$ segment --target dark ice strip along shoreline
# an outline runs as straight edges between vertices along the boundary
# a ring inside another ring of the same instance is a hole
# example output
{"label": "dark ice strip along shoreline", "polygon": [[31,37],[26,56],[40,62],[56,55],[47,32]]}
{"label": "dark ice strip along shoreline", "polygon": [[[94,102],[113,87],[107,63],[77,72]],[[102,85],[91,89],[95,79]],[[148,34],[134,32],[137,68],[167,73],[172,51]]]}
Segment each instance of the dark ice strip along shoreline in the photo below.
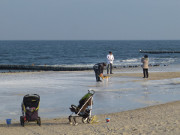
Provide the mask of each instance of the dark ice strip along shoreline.
{"label": "dark ice strip along shoreline", "polygon": [[[42,65],[44,66],[40,65],[0,65],[0,70],[9,70],[9,72],[11,72],[10,70],[17,71],[15,70],[20,71],[78,71],[93,70],[93,67],[75,67],[71,66],[73,67],[63,66],[58,66]],[[126,66],[114,66],[112,67],[118,69],[123,68],[133,68],[140,67],[140,65],[130,65]],[[152,66],[161,66],[157,64],[153,65],[149,65]],[[164,66],[166,66],[165,64]]]}

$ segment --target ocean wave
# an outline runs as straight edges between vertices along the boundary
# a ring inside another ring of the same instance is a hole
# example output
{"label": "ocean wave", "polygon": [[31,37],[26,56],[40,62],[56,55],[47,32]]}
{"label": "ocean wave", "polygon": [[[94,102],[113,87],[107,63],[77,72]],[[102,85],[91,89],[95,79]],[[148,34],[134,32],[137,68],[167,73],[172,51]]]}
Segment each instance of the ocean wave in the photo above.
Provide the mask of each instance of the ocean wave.
{"label": "ocean wave", "polygon": [[121,60],[121,62],[137,62],[141,59],[139,58],[133,58],[131,59]]}
{"label": "ocean wave", "polygon": [[163,60],[162,58],[162,63],[169,63],[170,64],[175,62],[176,60],[176,58],[164,58]]}
{"label": "ocean wave", "polygon": [[[141,58],[132,58],[130,59],[116,60],[114,61],[114,65],[124,66],[128,66],[126,65],[130,66],[139,65],[137,66],[142,65],[141,60]],[[175,62],[179,59],[175,58],[158,58],[150,57],[149,60],[149,64],[152,65],[160,65],[163,64],[161,65],[166,64],[168,65],[172,63],[177,63]]]}

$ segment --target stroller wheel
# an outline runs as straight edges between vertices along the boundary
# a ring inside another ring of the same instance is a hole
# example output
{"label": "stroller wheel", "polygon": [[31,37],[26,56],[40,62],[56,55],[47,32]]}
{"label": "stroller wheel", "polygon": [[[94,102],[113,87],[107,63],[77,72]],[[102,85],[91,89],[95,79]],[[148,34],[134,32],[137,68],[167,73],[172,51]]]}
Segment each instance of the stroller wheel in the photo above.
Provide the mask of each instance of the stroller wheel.
{"label": "stroller wheel", "polygon": [[20,123],[24,128],[24,117],[22,116],[20,116]]}
{"label": "stroller wheel", "polygon": [[87,119],[87,123],[90,123],[92,119],[92,117],[88,117]]}
{"label": "stroller wheel", "polygon": [[82,118],[82,122],[85,123],[87,123],[88,122],[88,118]]}
{"label": "stroller wheel", "polygon": [[37,123],[40,127],[41,125],[41,118],[39,117],[38,116]]}

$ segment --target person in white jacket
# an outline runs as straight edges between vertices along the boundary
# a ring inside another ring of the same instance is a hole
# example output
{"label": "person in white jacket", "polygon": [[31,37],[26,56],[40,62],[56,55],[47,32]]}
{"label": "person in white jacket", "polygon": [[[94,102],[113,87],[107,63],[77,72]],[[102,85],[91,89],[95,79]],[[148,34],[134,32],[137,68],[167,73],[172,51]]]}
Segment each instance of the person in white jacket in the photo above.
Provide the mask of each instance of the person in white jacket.
{"label": "person in white jacket", "polygon": [[109,54],[107,56],[107,74],[109,74],[109,70],[110,70],[110,74],[113,74],[112,71],[113,66],[111,65],[113,65],[114,57],[111,51],[109,51]]}

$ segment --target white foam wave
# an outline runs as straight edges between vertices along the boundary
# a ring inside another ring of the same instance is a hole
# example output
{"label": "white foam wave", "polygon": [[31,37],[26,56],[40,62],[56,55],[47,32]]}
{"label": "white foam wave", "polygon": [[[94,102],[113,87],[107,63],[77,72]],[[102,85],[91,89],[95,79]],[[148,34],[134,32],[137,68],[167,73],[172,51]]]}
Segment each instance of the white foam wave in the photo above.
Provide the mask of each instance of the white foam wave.
{"label": "white foam wave", "polygon": [[122,60],[122,62],[137,62],[141,59],[133,58],[131,59]]}
{"label": "white foam wave", "polygon": [[[123,66],[126,65],[124,66],[129,65],[133,65],[131,66],[136,65],[142,65],[141,60],[141,58],[132,58],[130,59],[118,60],[114,61],[114,65],[119,65]],[[176,62],[177,60],[177,58],[156,58],[150,57],[149,60],[149,64],[156,65],[154,64],[159,64],[157,65],[162,64],[171,64]]]}
{"label": "white foam wave", "polygon": [[175,59],[173,58],[164,58],[166,59],[162,59],[162,63],[171,63],[175,62]]}
{"label": "white foam wave", "polygon": [[[137,58],[133,58],[123,59],[117,59],[116,61],[116,58],[113,64],[115,66],[127,66],[128,64],[128,66],[132,65],[130,66],[137,65],[142,65],[141,61],[141,57]],[[151,65],[158,64],[169,64],[173,63],[177,61],[177,58],[156,58],[150,57],[149,60],[149,64],[153,64]],[[93,67],[94,64],[97,64],[95,63],[91,64],[91,63],[89,64],[72,64],[56,65],[45,65],[47,66],[62,67],[86,67],[90,68]],[[43,64],[42,66],[44,66]]]}

